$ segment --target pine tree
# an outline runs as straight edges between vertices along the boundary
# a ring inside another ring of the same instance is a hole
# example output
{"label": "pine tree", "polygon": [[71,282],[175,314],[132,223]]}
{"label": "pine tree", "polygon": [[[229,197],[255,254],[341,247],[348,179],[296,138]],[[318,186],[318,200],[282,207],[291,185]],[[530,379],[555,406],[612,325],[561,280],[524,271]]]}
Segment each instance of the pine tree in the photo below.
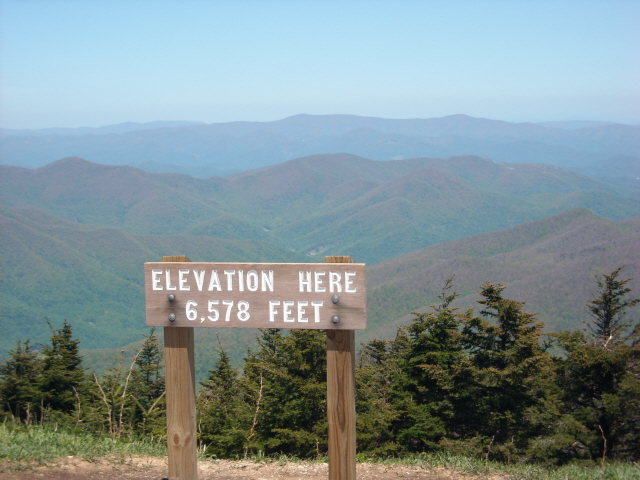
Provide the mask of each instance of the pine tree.
{"label": "pine tree", "polygon": [[463,317],[462,344],[468,352],[468,357],[452,366],[453,384],[451,399],[455,413],[451,423],[450,438],[483,439],[486,456],[507,461],[525,454],[529,447],[529,439],[546,436],[553,433],[551,427],[561,417],[554,382],[553,361],[541,340],[543,324],[535,321],[535,315],[523,311],[523,302],[503,298],[504,285],[485,282],[479,292],[483,297],[478,303],[484,306],[480,318],[468,312]]}
{"label": "pine tree", "polygon": [[134,429],[144,435],[151,432],[157,435],[162,435],[166,433],[165,411],[166,407],[165,400],[165,380],[162,363],[163,357],[162,348],[158,341],[159,335],[155,333],[155,328],[151,328],[148,335],[144,335],[145,340],[135,359],[135,365],[128,390],[128,398],[132,400],[130,421]]}
{"label": "pine tree", "polygon": [[566,408],[583,427],[583,431],[576,440],[589,452],[592,459],[604,462],[608,459],[637,461],[640,457],[640,323],[623,320],[629,308],[637,304],[640,299],[626,297],[632,290],[625,285],[632,279],[618,280],[621,267],[608,274],[597,278],[598,296],[587,305],[592,318],[591,332],[588,336],[580,332],[569,332],[558,335],[559,343],[566,353],[566,358],[558,362],[559,381],[563,391]]}
{"label": "pine tree", "polygon": [[626,298],[626,294],[631,293],[631,288],[627,287],[627,283],[633,279],[619,280],[618,276],[623,267],[621,266],[608,275],[595,276],[598,287],[597,296],[592,301],[588,302],[588,309],[592,318],[592,323],[589,327],[593,335],[593,340],[604,348],[611,347],[623,340],[624,333],[628,330],[632,323],[624,318],[628,309],[640,302],[638,298],[632,299]]}
{"label": "pine tree", "polygon": [[237,370],[232,367],[229,356],[221,346],[218,352],[219,356],[214,368],[210,370],[208,378],[201,384],[203,389],[198,398],[199,429],[201,442],[206,445],[206,454],[222,457],[231,457],[239,454],[243,451],[250,428],[250,409],[243,401],[240,388]]}
{"label": "pine tree", "polygon": [[0,406],[8,408],[11,416],[22,421],[27,424],[37,420],[37,416],[39,409],[41,417],[40,403],[42,396],[39,386],[40,375],[42,368],[42,361],[39,357],[38,352],[33,350],[28,340],[24,343],[18,341],[15,348],[9,352],[9,357],[0,368]]}
{"label": "pine tree", "polygon": [[361,453],[383,457],[394,456],[404,450],[397,438],[397,429],[403,415],[406,395],[397,386],[406,384],[403,377],[402,362],[398,347],[402,342],[399,338],[407,339],[402,328],[395,341],[381,340],[373,340],[363,346],[358,355],[358,363],[356,367],[356,420],[357,450]]}
{"label": "pine tree", "polygon": [[440,298],[441,304],[431,306],[432,311],[428,313],[415,313],[416,317],[406,330],[408,335],[403,366],[405,382],[400,389],[409,401],[402,402],[406,405],[406,420],[404,425],[400,426],[398,437],[407,450],[414,451],[422,451],[437,448],[439,440],[447,434],[447,425],[453,415],[452,404],[449,397],[452,386],[451,368],[463,359],[463,348],[460,335],[461,317],[450,305],[459,294],[448,291],[452,289],[453,277],[445,281]]}
{"label": "pine tree", "polygon": [[261,450],[267,453],[284,453],[304,457],[320,454],[326,451],[327,437],[326,398],[326,340],[324,332],[317,330],[290,330],[284,335],[280,330],[268,329],[263,331],[256,351],[251,351],[245,359],[242,383],[243,394],[252,412],[253,421],[247,439],[247,447],[254,451]]}
{"label": "pine tree", "polygon": [[43,345],[42,353],[44,357],[41,384],[45,406],[59,412],[70,413],[76,409],[86,381],[81,355],[79,353],[79,340],[73,338],[72,326],[65,320],[61,329],[55,329],[48,323],[51,330],[50,345]]}

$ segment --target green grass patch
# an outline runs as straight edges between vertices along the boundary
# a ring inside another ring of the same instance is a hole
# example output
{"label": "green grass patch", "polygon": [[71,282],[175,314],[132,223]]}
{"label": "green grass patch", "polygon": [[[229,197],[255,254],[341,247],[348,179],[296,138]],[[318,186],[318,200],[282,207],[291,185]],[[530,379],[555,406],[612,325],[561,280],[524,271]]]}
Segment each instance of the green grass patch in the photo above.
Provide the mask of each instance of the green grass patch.
{"label": "green grass patch", "polygon": [[33,426],[17,426],[5,423],[0,426],[0,471],[4,468],[15,469],[28,468],[32,466],[43,466],[55,464],[57,459],[72,456],[87,461],[94,462],[100,459],[105,459],[117,463],[122,463],[132,456],[156,456],[161,457],[166,455],[166,445],[164,439],[160,441],[152,439],[113,439],[106,436],[97,436],[81,431],[70,431],[55,425]]}
{"label": "green grass patch", "polygon": [[499,475],[506,480],[640,480],[640,465],[612,463],[606,464],[604,468],[600,466],[577,466],[547,467],[530,464],[515,464],[509,465],[441,452],[436,453],[405,456],[400,458],[377,458],[358,455],[356,460],[361,463],[378,463],[390,465],[406,465],[419,466],[425,469],[443,468],[453,470],[466,475],[472,475],[479,478],[494,478]]}
{"label": "green grass patch", "polygon": [[[19,426],[5,423],[0,425],[0,471],[26,469],[36,466],[53,466],[61,458],[72,456],[89,462],[108,461],[112,463],[125,463],[133,456],[166,457],[166,447],[164,439],[113,439],[106,436],[97,436],[79,430],[74,431],[53,425],[36,426]],[[640,465],[610,463],[602,466],[567,466],[551,468],[527,464],[506,465],[494,462],[440,452],[431,454],[410,455],[399,458],[368,457],[360,454],[356,457],[359,463],[373,463],[393,466],[406,465],[419,466],[426,469],[444,468],[480,478],[489,478],[499,475],[506,480],[640,480]],[[258,454],[249,458],[257,462],[276,462],[280,464],[293,462],[306,461],[290,455],[280,455],[266,456]],[[315,461],[323,463],[328,461],[327,456],[318,456]],[[200,459],[206,456],[205,451],[199,451]]]}

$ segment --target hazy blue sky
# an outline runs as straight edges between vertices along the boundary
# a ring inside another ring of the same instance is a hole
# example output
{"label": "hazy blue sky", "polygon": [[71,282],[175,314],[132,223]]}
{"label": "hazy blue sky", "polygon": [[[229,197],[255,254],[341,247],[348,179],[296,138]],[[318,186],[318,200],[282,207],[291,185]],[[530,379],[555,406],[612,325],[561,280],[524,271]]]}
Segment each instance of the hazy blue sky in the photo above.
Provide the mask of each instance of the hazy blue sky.
{"label": "hazy blue sky", "polygon": [[459,113],[510,121],[601,120],[640,124],[640,1],[598,1],[400,1],[174,1],[0,0],[0,126],[7,128],[35,128],[59,126],[98,126],[128,121],[187,120],[214,122],[241,120],[273,120],[300,113],[319,114],[342,113],[393,118],[427,118]]}

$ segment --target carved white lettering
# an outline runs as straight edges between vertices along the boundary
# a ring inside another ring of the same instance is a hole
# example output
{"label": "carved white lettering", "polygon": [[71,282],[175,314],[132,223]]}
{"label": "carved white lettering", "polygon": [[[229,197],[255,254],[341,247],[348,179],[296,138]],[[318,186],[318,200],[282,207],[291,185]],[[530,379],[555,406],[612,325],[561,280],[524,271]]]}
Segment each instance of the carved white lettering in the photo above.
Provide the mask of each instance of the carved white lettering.
{"label": "carved white lettering", "polygon": [[340,283],[341,279],[341,275],[340,272],[330,272],[329,274],[330,286],[330,292],[333,293],[335,292],[340,293],[342,292],[342,288]]}
{"label": "carved white lettering", "polygon": [[160,284],[161,279],[160,281],[159,275],[161,275],[163,271],[164,270],[152,270],[152,286],[153,290],[163,290],[162,286]]}
{"label": "carved white lettering", "polygon": [[202,291],[203,289],[204,284],[205,270],[201,270],[199,273],[197,270],[193,270],[194,277],[197,285],[198,291]]}
{"label": "carved white lettering", "polygon": [[303,307],[309,306],[307,301],[298,301],[298,322],[307,323],[308,323],[308,318],[303,317],[303,316],[306,312],[306,311]]}
{"label": "carved white lettering", "polygon": [[271,322],[275,322],[275,316],[278,312],[275,308],[275,306],[279,306],[280,305],[280,301],[269,301],[269,321]]}
{"label": "carved white lettering", "polygon": [[356,293],[356,288],[352,288],[351,285],[353,285],[354,281],[350,279],[350,277],[354,277],[356,276],[356,272],[345,272],[345,292],[350,293]]}
{"label": "carved white lettering", "polygon": [[247,285],[247,289],[252,292],[253,292],[257,291],[258,287],[258,275],[256,271],[254,270],[250,270],[252,271],[247,272],[246,281]]}
{"label": "carved white lettering", "polygon": [[242,292],[244,291],[244,271],[240,270],[239,269],[238,273],[239,291]]}
{"label": "carved white lettering", "polygon": [[217,272],[217,270],[212,270],[211,272],[210,283],[209,281],[208,291],[213,291],[214,289],[219,292],[221,291],[221,286],[219,278]]}
{"label": "carved white lettering", "polygon": [[224,270],[224,273],[227,277],[227,291],[233,291],[233,284],[232,279],[235,274],[235,270]]}
{"label": "carved white lettering", "polygon": [[307,292],[311,292],[311,272],[299,272],[299,292],[304,292],[305,287]]}
{"label": "carved white lettering", "polygon": [[187,279],[185,276],[189,273],[190,270],[186,269],[187,270],[179,270],[179,287],[181,291],[190,291],[190,286],[186,285]]}
{"label": "carved white lettering", "polygon": [[165,272],[166,284],[166,290],[177,290],[177,287],[172,285],[171,284],[171,280],[170,276],[171,274],[170,270],[166,270]]}
{"label": "carved white lettering", "polygon": [[313,301],[315,302],[311,302],[311,304],[314,308],[314,322],[319,324],[320,320],[320,309],[323,305],[323,301]]}
{"label": "carved white lettering", "polygon": [[274,272],[271,270],[267,271],[269,272],[261,271],[262,275],[262,286],[261,290],[264,292],[268,291],[273,292],[274,290]]}
{"label": "carved white lettering", "polygon": [[326,275],[326,272],[316,272],[318,271],[314,272],[314,284],[315,292],[325,292],[326,288],[321,286],[323,282],[323,281],[322,277]]}
{"label": "carved white lettering", "polygon": [[295,322],[295,318],[289,317],[290,314],[291,316],[291,311],[290,307],[294,305],[296,303],[292,301],[283,301],[283,308],[284,322]]}

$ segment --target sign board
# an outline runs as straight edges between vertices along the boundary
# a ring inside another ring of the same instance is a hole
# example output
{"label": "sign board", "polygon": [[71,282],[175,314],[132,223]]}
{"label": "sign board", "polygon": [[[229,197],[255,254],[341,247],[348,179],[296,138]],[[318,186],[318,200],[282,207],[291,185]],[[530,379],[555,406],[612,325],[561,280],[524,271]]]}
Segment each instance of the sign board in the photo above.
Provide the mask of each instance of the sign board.
{"label": "sign board", "polygon": [[351,263],[208,263],[185,262],[145,262],[146,325],[160,327],[200,327],[275,328],[361,330],[367,328],[365,264]]}

